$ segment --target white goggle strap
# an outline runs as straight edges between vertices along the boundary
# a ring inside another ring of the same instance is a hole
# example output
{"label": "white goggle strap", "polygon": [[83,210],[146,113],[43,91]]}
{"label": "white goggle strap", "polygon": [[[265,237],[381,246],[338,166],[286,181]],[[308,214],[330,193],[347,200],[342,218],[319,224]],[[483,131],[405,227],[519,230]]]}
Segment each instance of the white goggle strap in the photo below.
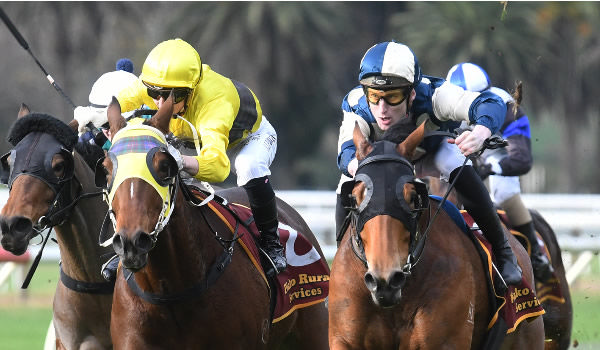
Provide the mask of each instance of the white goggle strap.
{"label": "white goggle strap", "polygon": [[[198,134],[196,128],[189,121],[182,117],[178,115],[176,115],[178,119],[180,119],[186,122],[189,126],[192,132],[197,155],[200,155],[200,146]],[[194,206],[201,206],[205,205],[209,202],[214,199],[214,195],[215,191],[214,188],[208,183],[203,181],[202,180],[201,185],[211,194],[200,203]]]}
{"label": "white goggle strap", "polygon": [[198,134],[196,129],[189,121],[182,117],[178,115],[176,115],[178,119],[180,119],[186,122],[189,126],[191,130],[193,135],[194,143],[197,154],[198,156],[200,153],[200,144]]}

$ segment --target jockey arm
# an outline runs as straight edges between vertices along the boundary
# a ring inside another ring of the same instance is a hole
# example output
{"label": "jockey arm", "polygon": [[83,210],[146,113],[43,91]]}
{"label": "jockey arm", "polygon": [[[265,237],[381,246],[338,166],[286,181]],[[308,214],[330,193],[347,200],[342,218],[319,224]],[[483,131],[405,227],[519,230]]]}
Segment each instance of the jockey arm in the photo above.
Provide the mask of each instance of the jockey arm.
{"label": "jockey arm", "polygon": [[467,156],[481,149],[484,141],[494,133],[498,131],[504,120],[506,112],[506,105],[502,99],[496,95],[490,92],[470,92],[448,82],[445,82],[433,92],[432,101],[433,110],[435,117],[439,122],[452,121],[464,121],[476,126],[471,130],[465,131],[453,141],[461,150],[462,153]]}
{"label": "jockey arm", "polygon": [[496,174],[506,176],[519,176],[524,175],[530,171],[532,166],[533,160],[531,148],[531,131],[528,118],[520,107],[513,111],[513,105],[509,102],[507,105],[507,112],[505,125],[502,129],[502,135],[508,142],[508,147],[506,148],[508,155],[498,161],[499,171],[496,171]]}

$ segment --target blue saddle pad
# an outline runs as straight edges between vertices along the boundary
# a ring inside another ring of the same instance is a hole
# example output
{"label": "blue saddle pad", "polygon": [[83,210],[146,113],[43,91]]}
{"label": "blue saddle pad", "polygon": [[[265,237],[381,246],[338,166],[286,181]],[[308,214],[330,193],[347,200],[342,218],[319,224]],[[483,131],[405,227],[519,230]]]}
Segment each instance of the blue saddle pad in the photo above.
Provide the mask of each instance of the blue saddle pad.
{"label": "blue saddle pad", "polygon": [[[442,208],[451,218],[456,224],[460,228],[465,232],[469,232],[468,227],[460,211],[455,204],[447,200],[443,203]],[[437,201],[438,203],[442,201],[442,197],[435,195],[429,195],[430,199]]]}

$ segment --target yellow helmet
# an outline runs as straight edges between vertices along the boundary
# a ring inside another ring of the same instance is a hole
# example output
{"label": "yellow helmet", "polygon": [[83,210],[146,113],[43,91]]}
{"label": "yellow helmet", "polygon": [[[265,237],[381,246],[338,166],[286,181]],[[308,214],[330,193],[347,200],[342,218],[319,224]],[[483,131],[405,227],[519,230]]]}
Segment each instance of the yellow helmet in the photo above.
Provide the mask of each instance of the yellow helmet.
{"label": "yellow helmet", "polygon": [[201,60],[197,51],[188,43],[178,38],[161,42],[150,52],[144,63],[140,77],[142,81],[153,86],[168,87],[186,87],[192,89],[196,86],[200,79],[201,73]]}

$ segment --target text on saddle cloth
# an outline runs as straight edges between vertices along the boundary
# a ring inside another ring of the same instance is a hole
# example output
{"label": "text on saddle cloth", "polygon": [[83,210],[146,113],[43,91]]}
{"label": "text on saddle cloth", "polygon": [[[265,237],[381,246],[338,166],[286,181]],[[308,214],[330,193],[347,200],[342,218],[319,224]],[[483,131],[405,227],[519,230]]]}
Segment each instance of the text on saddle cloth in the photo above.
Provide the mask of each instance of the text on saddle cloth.
{"label": "text on saddle cloth", "polygon": [[[278,230],[280,242],[285,248],[287,263],[287,269],[277,275],[277,300],[273,317],[273,323],[283,320],[295,310],[313,305],[325,301],[329,291],[329,268],[327,263],[320,255],[316,249],[306,238],[302,233],[287,225],[280,223]],[[259,234],[254,222],[251,218],[251,210],[243,205],[232,203],[227,208],[216,201],[212,201],[207,204],[227,226],[233,233],[238,228],[239,242],[242,247],[264,279],[267,284],[267,279],[260,263],[259,252],[256,243]],[[252,221],[248,226],[249,230],[241,223]],[[198,196],[203,197],[206,195],[193,191]]]}

